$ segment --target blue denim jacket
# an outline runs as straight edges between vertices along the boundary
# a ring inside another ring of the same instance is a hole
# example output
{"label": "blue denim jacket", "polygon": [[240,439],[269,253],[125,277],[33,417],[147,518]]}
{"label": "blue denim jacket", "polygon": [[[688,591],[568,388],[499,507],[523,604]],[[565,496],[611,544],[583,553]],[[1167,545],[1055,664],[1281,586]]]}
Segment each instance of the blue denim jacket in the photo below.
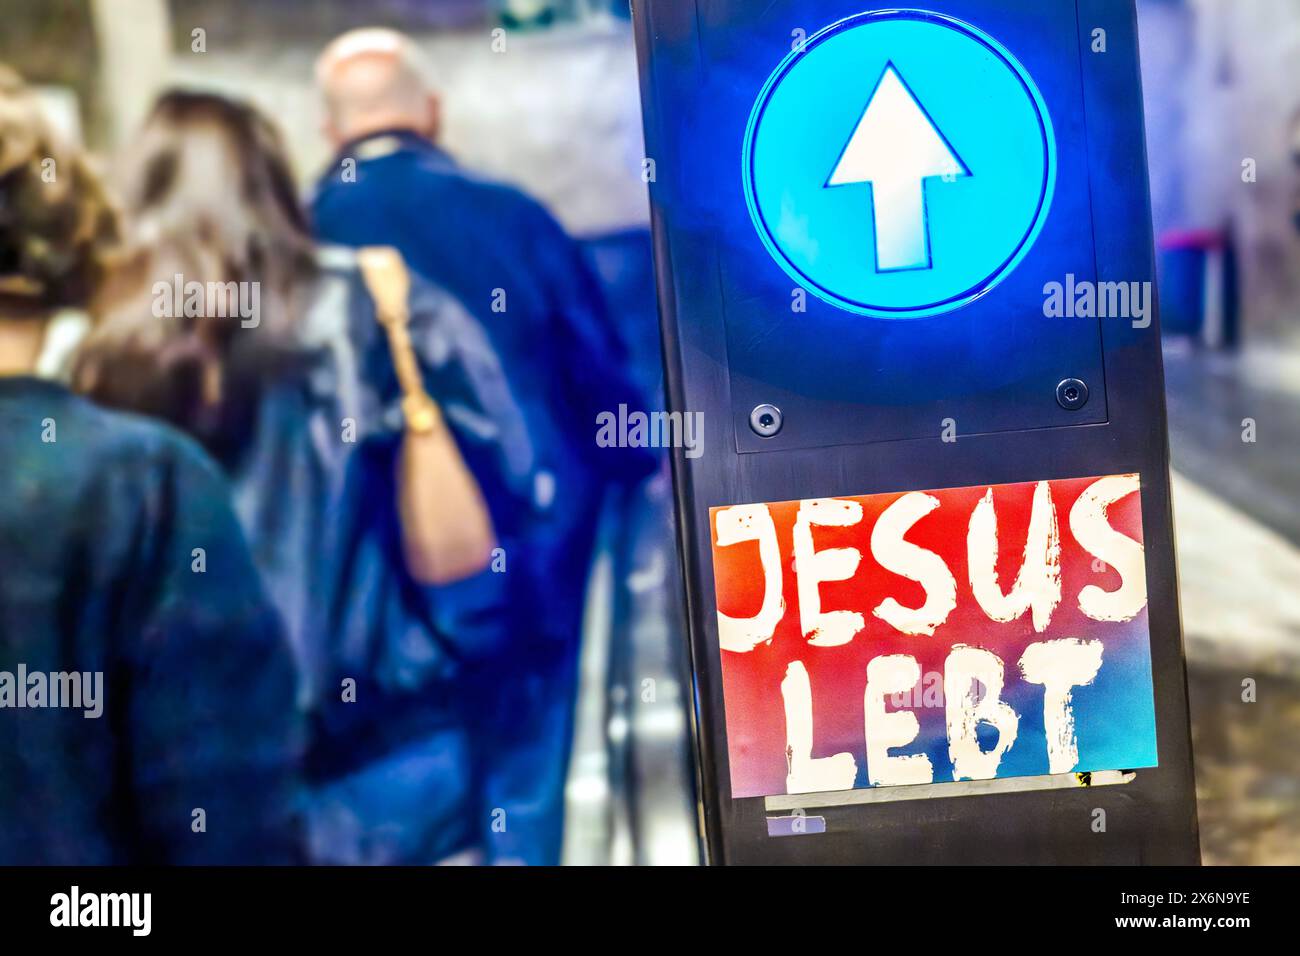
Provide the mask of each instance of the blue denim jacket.
{"label": "blue denim jacket", "polygon": [[0,689],[0,864],[279,863],[298,861],[301,843],[294,816],[302,726],[295,706],[293,662],[277,616],[263,593],[230,504],[228,486],[213,463],[188,439],[157,423],[96,408],[51,382],[0,378],[0,675],[67,673],[101,674],[100,716],[87,716],[86,707],[20,707]]}

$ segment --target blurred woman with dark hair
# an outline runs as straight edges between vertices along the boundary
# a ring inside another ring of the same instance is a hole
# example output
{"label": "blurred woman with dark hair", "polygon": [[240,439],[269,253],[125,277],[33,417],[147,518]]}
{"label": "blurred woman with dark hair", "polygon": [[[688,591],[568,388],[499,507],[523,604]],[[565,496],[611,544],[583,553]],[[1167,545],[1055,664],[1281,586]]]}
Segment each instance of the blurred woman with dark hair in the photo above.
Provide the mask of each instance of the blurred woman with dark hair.
{"label": "blurred woman with dark hair", "polygon": [[[279,136],[271,124],[250,107],[208,93],[170,92],[158,101],[127,164],[125,197],[131,223],[129,253],[76,365],[76,385],[98,401],[166,418],[199,438],[228,471],[256,562],[288,625],[302,674],[300,699],[317,721],[308,768],[316,784],[312,818],[317,859],[333,862],[432,862],[464,849],[477,828],[464,811],[466,747],[453,699],[462,662],[483,652],[462,629],[441,624],[432,586],[449,586],[487,568],[496,539],[531,502],[532,454],[523,422],[482,331],[449,295],[413,280],[392,250],[316,249],[309,237]],[[489,513],[485,500],[515,505]]]}
{"label": "blurred woman with dark hair", "polygon": [[293,862],[301,848],[293,820],[300,741],[291,657],[277,615],[263,593],[219,471],[193,442],[161,424],[93,407],[57,382],[69,344],[84,329],[86,309],[101,290],[118,236],[117,218],[82,158],[59,142],[41,116],[38,103],[15,74],[0,66],[0,863],[109,864],[152,862],[238,863]]}

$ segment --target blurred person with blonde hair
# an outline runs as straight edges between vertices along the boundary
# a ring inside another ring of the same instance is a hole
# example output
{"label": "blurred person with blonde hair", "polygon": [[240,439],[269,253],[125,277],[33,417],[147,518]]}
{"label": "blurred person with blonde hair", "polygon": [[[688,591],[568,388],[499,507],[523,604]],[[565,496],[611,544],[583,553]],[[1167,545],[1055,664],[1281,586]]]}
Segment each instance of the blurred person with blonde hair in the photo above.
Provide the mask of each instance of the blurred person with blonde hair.
{"label": "blurred person with blonde hair", "polygon": [[300,860],[300,839],[294,820],[302,729],[293,704],[293,663],[278,616],[264,595],[219,470],[194,442],[158,422],[97,408],[62,384],[69,344],[86,323],[85,311],[102,292],[119,236],[117,216],[82,157],[59,141],[20,78],[0,68],[0,864],[280,863]]}
{"label": "blurred person with blonde hair", "polygon": [[[122,188],[129,221],[127,253],[101,308],[99,325],[79,349],[76,386],[102,403],[167,419],[197,437],[227,470],[256,563],[286,623],[300,671],[299,702],[311,716],[309,823],[312,859],[332,863],[428,863],[465,850],[473,839],[464,808],[464,737],[452,700],[464,662],[486,652],[473,632],[450,626],[441,617],[440,593],[488,565],[499,528],[508,530],[531,478],[531,448],[509,390],[476,325],[449,296],[411,277],[392,250],[317,247],[307,229],[278,130],[253,107],[213,94],[172,90],[159,99],[125,161]],[[490,513],[484,496],[502,506]]]}

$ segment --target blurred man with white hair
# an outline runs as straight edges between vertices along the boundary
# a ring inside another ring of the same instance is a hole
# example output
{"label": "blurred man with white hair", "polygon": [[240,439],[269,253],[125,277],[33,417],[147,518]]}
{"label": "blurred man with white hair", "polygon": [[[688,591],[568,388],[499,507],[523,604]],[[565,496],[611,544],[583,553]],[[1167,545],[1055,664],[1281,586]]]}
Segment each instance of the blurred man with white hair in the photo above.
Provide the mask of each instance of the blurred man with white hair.
{"label": "blurred man with white hair", "polygon": [[473,583],[439,594],[445,612],[502,629],[504,651],[472,689],[466,708],[476,727],[485,852],[489,861],[558,863],[562,830],[563,795],[572,731],[579,635],[584,595],[603,492],[610,484],[635,482],[655,470],[656,458],[644,448],[599,448],[595,440],[599,413],[647,407],[627,371],[627,353],[606,312],[598,281],[576,244],[542,206],[517,189],[465,171],[438,145],[442,123],[441,100],[427,83],[415,44],[394,30],[366,29],[343,34],[318,59],[316,75],[326,109],[325,132],[338,152],[321,178],[312,208],[320,238],[345,245],[395,245],[415,270],[453,293],[482,324],[495,348],[541,459],[532,512],[500,532],[507,573],[487,572],[478,583],[485,595],[506,588],[506,610],[485,611]]}
{"label": "blurred man with white hair", "polygon": [[440,132],[440,100],[428,87],[418,52],[408,39],[395,31],[378,28],[366,28],[345,33],[329,45],[317,61],[316,80],[326,102],[325,134],[335,146],[376,132],[402,130],[415,133],[431,141],[436,140]]}

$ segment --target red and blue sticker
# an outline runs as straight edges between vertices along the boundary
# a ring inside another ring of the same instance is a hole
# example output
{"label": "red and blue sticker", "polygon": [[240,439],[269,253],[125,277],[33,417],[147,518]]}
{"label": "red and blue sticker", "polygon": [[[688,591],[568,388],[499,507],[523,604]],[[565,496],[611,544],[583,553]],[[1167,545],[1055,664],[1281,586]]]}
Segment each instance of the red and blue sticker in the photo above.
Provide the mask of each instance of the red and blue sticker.
{"label": "red and blue sticker", "polygon": [[1150,767],[1157,764],[1156,739],[1139,478],[1134,474],[1064,480],[717,507],[710,512],[732,796],[746,797]]}

